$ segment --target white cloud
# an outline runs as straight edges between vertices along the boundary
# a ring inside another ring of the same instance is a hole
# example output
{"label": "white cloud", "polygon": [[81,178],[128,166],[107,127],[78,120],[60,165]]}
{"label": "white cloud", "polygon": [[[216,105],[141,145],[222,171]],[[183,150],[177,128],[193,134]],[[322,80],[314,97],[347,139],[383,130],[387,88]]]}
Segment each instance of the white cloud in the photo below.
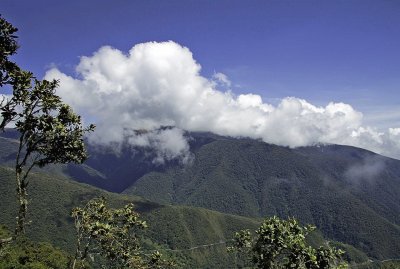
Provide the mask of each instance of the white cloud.
{"label": "white cloud", "polygon": [[400,135],[400,128],[389,128],[389,135],[392,136],[396,137]]}
{"label": "white cloud", "polygon": [[130,130],[130,134],[128,134],[128,141],[127,141],[130,145],[150,148],[155,150],[156,156],[153,162],[160,163],[164,163],[165,160],[179,159],[182,163],[186,163],[192,159],[192,156],[190,152],[189,146],[182,130],[177,128],[170,128],[166,129],[162,129],[146,131],[139,132]]}
{"label": "white cloud", "polygon": [[[305,100],[293,97],[284,98],[278,105],[264,103],[261,97],[255,94],[244,94],[236,96],[232,92],[218,90],[219,83],[230,84],[229,80],[223,73],[216,73],[211,80],[200,75],[200,66],[194,59],[189,49],[171,41],[159,43],[152,42],[135,45],[127,55],[112,47],[102,47],[90,57],[82,57],[76,69],[78,75],[74,77],[68,76],[54,67],[45,74],[47,79],[60,79],[61,83],[58,92],[66,102],[70,104],[81,113],[95,120],[98,127],[91,140],[100,143],[118,142],[124,140],[124,130],[148,129],[155,133],[147,137],[136,137],[131,139],[131,144],[157,147],[161,158],[172,158],[179,155],[187,157],[189,148],[181,130],[198,131],[208,131],[223,135],[262,138],[265,142],[294,147],[322,143],[347,144],[366,148],[387,155],[400,158],[399,130],[395,129],[386,133],[381,133],[372,128],[362,125],[363,115],[347,104],[339,103],[331,103],[324,107],[315,106]],[[175,126],[175,129],[160,132],[156,131],[161,126]]]}
{"label": "white cloud", "polygon": [[374,183],[378,177],[384,170],[386,166],[382,159],[374,157],[369,156],[361,160],[361,162],[353,165],[347,168],[344,174],[346,180],[356,185],[368,183]]}
{"label": "white cloud", "polygon": [[223,85],[224,86],[231,87],[231,82],[226,75],[220,72],[216,72],[218,73],[214,73],[213,76],[214,81],[216,81],[218,83]]}

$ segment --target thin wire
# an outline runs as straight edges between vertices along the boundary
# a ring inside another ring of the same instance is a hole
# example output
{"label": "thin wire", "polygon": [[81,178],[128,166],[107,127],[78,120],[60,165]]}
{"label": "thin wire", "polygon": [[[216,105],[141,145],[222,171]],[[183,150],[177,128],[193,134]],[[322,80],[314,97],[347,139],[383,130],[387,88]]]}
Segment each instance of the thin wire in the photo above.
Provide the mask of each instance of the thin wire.
{"label": "thin wire", "polygon": [[232,240],[222,241],[216,242],[214,243],[199,245],[188,248],[180,249],[162,248],[158,248],[155,250],[162,251],[181,252],[185,251],[189,251],[202,248],[206,248],[218,245],[224,245],[232,241],[232,242],[236,240],[230,239]]}
{"label": "thin wire", "polygon": [[[158,249],[159,251],[163,251],[180,252],[189,251],[204,248],[208,248],[214,246],[220,245],[224,245],[228,243],[229,242],[234,241],[232,238],[231,240],[223,241],[216,242],[214,243],[199,245],[193,247],[182,249],[174,249],[168,248]],[[356,268],[360,266],[372,263],[383,263],[391,261],[400,261],[400,258],[390,258],[392,259],[376,260],[367,260],[369,261],[353,264],[349,264],[348,268]],[[235,261],[236,259],[238,257],[235,257]]]}
{"label": "thin wire", "polygon": [[214,243],[199,245],[188,248],[182,249],[173,249],[169,248],[157,249],[161,251],[165,251],[178,252],[189,251],[197,249],[211,247],[213,246],[226,244],[230,241],[234,241],[233,240],[229,240],[227,241],[221,241]]}

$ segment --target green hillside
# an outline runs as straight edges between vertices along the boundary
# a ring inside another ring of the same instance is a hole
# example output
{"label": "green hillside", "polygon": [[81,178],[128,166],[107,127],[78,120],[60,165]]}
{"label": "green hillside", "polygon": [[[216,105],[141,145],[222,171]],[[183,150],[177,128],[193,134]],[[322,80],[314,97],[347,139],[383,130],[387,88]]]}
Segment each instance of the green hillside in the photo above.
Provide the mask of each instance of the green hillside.
{"label": "green hillside", "polygon": [[[145,241],[144,246],[148,248],[158,248],[167,255],[171,255],[180,262],[185,264],[182,268],[231,268],[234,260],[226,252],[224,242],[233,237],[234,231],[246,228],[255,229],[259,222],[248,218],[233,216],[199,208],[191,208],[183,206],[165,206],[150,202],[137,197],[116,194],[103,191],[96,188],[81,184],[62,178],[56,178],[47,174],[32,174],[33,178],[30,184],[30,193],[29,218],[32,222],[27,229],[28,235],[34,242],[50,242],[54,245],[70,252],[73,251],[75,232],[73,226],[73,220],[68,216],[72,207],[81,205],[92,197],[102,195],[108,198],[111,205],[118,206],[129,202],[133,202],[144,219],[148,221],[150,227],[142,236],[149,239]],[[15,188],[11,169],[0,167],[0,224],[4,224],[11,229],[14,225],[16,205]],[[193,246],[205,245],[211,243],[219,243],[215,245],[190,250]]]}
{"label": "green hillside", "polygon": [[[102,193],[118,204],[134,199],[140,212],[154,224],[146,233],[152,240],[148,245],[171,249],[166,251],[186,258],[188,263],[198,264],[220,264],[228,261],[222,241],[232,236],[232,232],[248,225],[255,227],[256,221],[206,210],[205,208],[225,213],[254,218],[276,215],[283,218],[290,216],[296,217],[304,224],[315,224],[327,239],[346,243],[355,261],[366,260],[364,252],[373,259],[384,259],[397,258],[400,251],[400,194],[400,162],[357,148],[333,145],[308,147],[294,149],[267,144],[256,140],[227,138],[207,133],[190,133],[191,150],[195,155],[193,163],[186,165],[170,162],[161,167],[152,163],[149,156],[137,149],[131,154],[127,148],[120,154],[114,154],[106,148],[100,149],[89,146],[90,158],[85,165],[67,165],[49,166],[44,171],[61,178],[69,176],[71,180],[58,179],[48,188],[29,186],[42,189],[44,198],[49,191],[50,197],[39,199],[36,205],[43,199],[49,204],[60,199],[55,205],[58,209],[48,214],[45,203],[34,210],[45,210],[44,216],[49,215],[47,222],[54,228],[49,230],[33,227],[32,236],[41,237],[67,249],[70,244],[71,230],[64,230],[72,224],[67,216],[71,207]],[[13,137],[0,138],[0,145],[5,147],[0,153],[0,162],[4,165],[12,165]],[[122,196],[77,183],[72,180],[88,183],[99,187],[121,189],[130,184]],[[211,243],[215,245],[193,250],[173,251],[177,248],[189,249],[194,246]],[[37,183],[41,186],[53,181],[43,174]],[[150,203],[131,194],[140,196],[155,202]],[[66,190],[55,198],[56,190]],[[12,184],[0,189],[14,188]],[[13,216],[9,212],[7,219],[12,220]],[[14,198],[9,192],[7,200]],[[168,203],[175,206],[161,206]],[[0,205],[1,211],[6,206]]]}
{"label": "green hillside", "polygon": [[[62,177],[56,177],[42,173],[34,173],[30,186],[30,193],[29,218],[32,222],[27,229],[28,236],[34,242],[49,242],[71,254],[74,249],[75,232],[73,226],[73,220],[68,216],[72,207],[81,205],[93,197],[102,195],[106,197],[112,206],[118,207],[129,202],[133,202],[143,218],[148,222],[150,227],[141,234],[145,253],[157,249],[172,259],[177,260],[180,268],[234,268],[236,262],[235,255],[226,253],[226,245],[233,236],[234,232],[243,229],[255,230],[260,223],[260,219],[253,219],[221,213],[201,208],[162,205],[136,197],[106,192],[96,188],[78,183]],[[0,225],[7,225],[11,230],[14,226],[16,203],[14,188],[13,174],[10,168],[0,167],[0,210],[2,214],[0,220]],[[337,247],[344,249],[348,254],[345,258],[357,263],[362,263],[368,260],[366,255],[353,247],[339,243],[335,243]],[[315,246],[323,245],[324,241],[320,232],[316,231],[308,238],[309,243]],[[56,255],[61,255],[49,245],[45,243],[38,243],[44,251],[49,250]],[[29,243],[29,248],[33,248],[35,243]]]}
{"label": "green hillside", "polygon": [[[228,213],[254,217],[277,215],[281,217],[294,216],[304,223],[313,223],[329,238],[356,246],[375,258],[388,258],[397,257],[400,250],[400,169],[400,161],[383,157],[361,149],[336,145],[293,149],[272,145],[249,139],[228,139],[220,138],[198,147],[193,164],[185,167],[169,167],[166,172],[150,172],[138,180],[123,193],[139,195],[156,202],[197,206]],[[373,165],[378,162],[381,168],[372,175],[357,175],[361,178],[352,178],[348,171]]]}

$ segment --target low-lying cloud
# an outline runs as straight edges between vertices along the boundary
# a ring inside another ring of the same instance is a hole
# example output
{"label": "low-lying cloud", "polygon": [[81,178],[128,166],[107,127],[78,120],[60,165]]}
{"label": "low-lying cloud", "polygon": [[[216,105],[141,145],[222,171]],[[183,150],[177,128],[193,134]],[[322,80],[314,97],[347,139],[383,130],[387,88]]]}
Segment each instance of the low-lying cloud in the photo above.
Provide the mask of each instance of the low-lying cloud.
{"label": "low-lying cloud", "polygon": [[[192,155],[183,130],[176,128],[162,128],[164,129],[148,130],[126,130],[125,133],[127,140],[128,144],[133,146],[149,148],[155,152],[156,156],[153,161],[158,164],[163,163],[166,161],[170,161],[174,159],[178,159],[182,163],[188,163],[192,159]],[[96,141],[98,141],[98,138],[92,137]]]}
{"label": "low-lying cloud", "polygon": [[385,169],[386,165],[382,159],[372,156],[370,156],[363,159],[360,163],[352,165],[353,166],[348,167],[344,174],[346,180],[347,180],[351,183],[358,185],[368,183],[374,183],[378,177]]}
{"label": "low-lying cloud", "polygon": [[[201,67],[194,59],[189,49],[171,41],[159,43],[155,42],[144,43],[136,45],[126,54],[119,50],[108,46],[102,47],[91,56],[81,58],[76,70],[76,76],[70,76],[55,68],[46,73],[45,79],[60,79],[58,94],[86,118],[96,122],[97,129],[94,135],[90,138],[92,142],[106,144],[112,142],[120,142],[124,140],[125,130],[137,130],[142,129],[151,130],[150,137],[133,136],[130,140],[133,145],[152,145],[160,151],[160,158],[174,158],[178,156],[189,156],[189,148],[182,130],[195,131],[210,131],[221,135],[257,138],[269,143],[293,147],[324,143],[346,144],[364,148],[393,157],[400,158],[400,128],[393,128],[384,133],[362,124],[363,115],[347,104],[333,102],[324,107],[316,106],[302,99],[291,97],[284,98],[277,106],[263,102],[261,96],[254,94],[244,94],[236,95],[227,89],[232,84],[223,73],[215,73],[212,78],[203,77],[200,73]],[[160,130],[160,126],[174,126],[177,128]]]}

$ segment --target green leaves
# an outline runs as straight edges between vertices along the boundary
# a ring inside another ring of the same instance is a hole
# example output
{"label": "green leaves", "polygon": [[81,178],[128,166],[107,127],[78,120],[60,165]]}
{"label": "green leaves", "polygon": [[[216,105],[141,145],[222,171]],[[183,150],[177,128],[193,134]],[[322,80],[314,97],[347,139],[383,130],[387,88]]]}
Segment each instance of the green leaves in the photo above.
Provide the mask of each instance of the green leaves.
{"label": "green leaves", "polygon": [[173,264],[162,259],[161,255],[158,251],[153,253],[148,257],[141,252],[137,231],[147,228],[146,222],[139,219],[139,214],[135,212],[133,204],[128,204],[119,209],[110,209],[106,207],[106,201],[104,197],[91,199],[83,208],[76,207],[72,211],[72,216],[75,220],[75,225],[77,233],[77,247],[74,264],[80,264],[88,258],[86,257],[96,254],[106,258],[108,262],[107,268],[170,268]]}
{"label": "green leaves", "polygon": [[17,99],[19,104],[22,108],[18,115],[15,125],[17,130],[21,133],[21,142],[26,150],[27,154],[36,154],[35,159],[36,164],[42,167],[47,164],[52,163],[66,163],[70,162],[81,163],[87,158],[83,140],[84,132],[94,131],[94,126],[83,127],[81,121],[80,116],[74,113],[70,107],[62,102],[59,96],[55,95],[55,90],[58,84],[57,81],[39,81],[35,80],[35,87],[31,90],[20,90]]}
{"label": "green leaves", "polygon": [[84,147],[83,139],[83,135],[87,132],[94,130],[94,125],[83,127],[80,116],[76,114],[72,111],[71,107],[63,103],[60,97],[56,93],[56,89],[58,85],[58,81],[37,80],[31,72],[22,70],[14,63],[10,61],[9,56],[15,54],[18,47],[15,34],[18,30],[0,16],[0,86],[9,85],[12,90],[12,96],[8,98],[0,96],[0,132],[6,127],[6,125],[12,122],[15,124],[16,128],[21,134],[20,142],[22,146],[21,149],[25,150],[26,155],[21,157],[21,162],[17,164],[22,167],[26,164],[27,158],[34,154],[34,164],[42,167],[50,163],[66,163],[70,162],[81,163],[88,157]]}
{"label": "green leaves", "polygon": [[[43,167],[48,164],[59,163],[81,163],[86,160],[87,154],[84,145],[83,137],[85,133],[94,130],[94,124],[87,127],[83,127],[80,116],[74,113],[70,107],[62,102],[60,97],[55,94],[56,88],[58,85],[58,81],[41,81],[34,79],[27,73],[22,73],[28,76],[21,78],[22,82],[21,86],[14,86],[13,97],[2,110],[4,119],[15,123],[15,128],[20,133],[18,154],[17,154],[15,170],[16,171],[17,191],[20,203],[19,214],[17,218],[17,222],[16,235],[24,232],[25,218],[27,210],[26,188],[28,184],[28,177],[29,173],[34,166]],[[33,80],[33,85],[32,87],[29,80]]]}
{"label": "green leaves", "polygon": [[290,218],[287,220],[281,220],[275,216],[274,217],[266,219],[256,231],[256,236],[252,237],[250,231],[246,230],[236,233],[233,246],[227,249],[231,251],[235,250],[246,254],[251,263],[258,268],[268,269],[269,268],[297,268],[318,269],[341,268],[346,268],[345,264],[339,262],[340,257],[344,252],[328,246],[315,249],[307,245],[305,239],[308,234],[316,228],[312,226],[301,227],[295,218]]}
{"label": "green leaves", "polygon": [[12,89],[12,96],[8,98],[0,95],[0,132],[11,122],[20,133],[19,142],[19,147],[16,159],[15,170],[19,208],[15,236],[25,232],[25,221],[28,203],[27,196],[28,177],[29,173],[34,166],[43,167],[48,164],[55,163],[81,163],[86,160],[87,154],[84,146],[83,137],[85,133],[94,130],[94,125],[83,127],[80,116],[72,111],[71,107],[63,103],[61,99],[56,93],[58,81],[37,80],[31,72],[21,70],[16,64],[10,61],[9,56],[15,54],[18,47],[15,34],[18,30],[0,16],[0,87],[7,85]]}
{"label": "green leaves", "polygon": [[3,85],[12,83],[9,73],[15,70],[19,69],[13,62],[9,61],[8,57],[16,53],[18,46],[15,34],[19,30],[14,27],[8,22],[0,16],[0,87],[4,86]]}
{"label": "green leaves", "polygon": [[[41,243],[33,242],[26,238],[22,237],[8,245],[6,249],[0,249],[0,268],[5,269],[27,269],[38,268],[49,269],[53,268],[62,269],[67,269],[69,264],[70,256],[65,252],[54,247],[48,243]],[[0,225],[0,238],[4,237],[4,233],[11,234]]]}

